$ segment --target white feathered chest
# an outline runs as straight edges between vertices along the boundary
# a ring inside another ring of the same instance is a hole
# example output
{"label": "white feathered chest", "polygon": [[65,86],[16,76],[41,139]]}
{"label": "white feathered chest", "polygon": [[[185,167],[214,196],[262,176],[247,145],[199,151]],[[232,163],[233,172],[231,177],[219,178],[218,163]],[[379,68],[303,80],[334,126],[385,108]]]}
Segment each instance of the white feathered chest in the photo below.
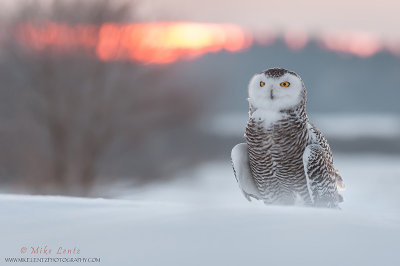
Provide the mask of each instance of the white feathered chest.
{"label": "white feathered chest", "polygon": [[[280,119],[276,121],[267,117],[260,117],[253,113],[248,122],[245,135],[248,147],[249,161],[251,171],[257,187],[262,195],[263,200],[267,203],[293,204],[299,196],[304,202],[310,202],[306,178],[303,167],[303,154],[306,146],[310,144],[312,140],[308,133],[306,115],[300,111],[295,111],[282,113]],[[273,118],[277,114],[272,114]]]}

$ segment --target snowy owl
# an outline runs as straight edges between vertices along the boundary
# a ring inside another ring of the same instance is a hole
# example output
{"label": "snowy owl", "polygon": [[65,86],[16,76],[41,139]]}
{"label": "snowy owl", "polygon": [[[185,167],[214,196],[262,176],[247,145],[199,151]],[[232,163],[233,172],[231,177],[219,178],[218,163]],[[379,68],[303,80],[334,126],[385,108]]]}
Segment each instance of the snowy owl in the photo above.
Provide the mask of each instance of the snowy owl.
{"label": "snowy owl", "polygon": [[344,188],[343,180],[334,166],[330,147],[322,133],[309,121],[306,112],[306,89],[302,80],[295,72],[280,68],[272,68],[253,76],[248,86],[249,118],[245,133],[246,143],[237,144],[232,150],[231,156],[234,173],[239,186],[246,198],[250,201],[252,197],[262,201],[266,204],[281,204],[288,205],[301,203],[308,206],[328,207],[335,208],[344,200],[337,190]]}

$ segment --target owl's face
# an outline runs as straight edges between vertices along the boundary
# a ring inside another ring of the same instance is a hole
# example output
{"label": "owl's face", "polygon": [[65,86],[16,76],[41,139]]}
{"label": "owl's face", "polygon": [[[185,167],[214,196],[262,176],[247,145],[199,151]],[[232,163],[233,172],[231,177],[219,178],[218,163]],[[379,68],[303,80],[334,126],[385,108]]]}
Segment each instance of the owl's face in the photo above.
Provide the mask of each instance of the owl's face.
{"label": "owl's face", "polygon": [[300,77],[295,73],[285,69],[273,68],[262,72],[253,76],[249,84],[249,101],[252,107],[256,109],[262,109],[270,111],[278,111],[291,109],[302,103],[303,99],[305,100],[305,87]]}

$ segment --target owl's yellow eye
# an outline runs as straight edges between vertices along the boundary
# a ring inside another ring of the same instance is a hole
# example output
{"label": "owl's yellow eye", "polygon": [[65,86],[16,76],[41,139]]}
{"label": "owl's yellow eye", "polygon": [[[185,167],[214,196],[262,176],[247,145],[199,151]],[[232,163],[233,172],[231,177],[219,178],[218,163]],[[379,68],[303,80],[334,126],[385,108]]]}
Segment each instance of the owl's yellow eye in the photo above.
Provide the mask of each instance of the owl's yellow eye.
{"label": "owl's yellow eye", "polygon": [[265,82],[261,81],[260,80],[260,85],[261,87],[265,86]]}
{"label": "owl's yellow eye", "polygon": [[290,83],[286,81],[285,82],[281,82],[280,85],[282,87],[289,87],[290,85]]}

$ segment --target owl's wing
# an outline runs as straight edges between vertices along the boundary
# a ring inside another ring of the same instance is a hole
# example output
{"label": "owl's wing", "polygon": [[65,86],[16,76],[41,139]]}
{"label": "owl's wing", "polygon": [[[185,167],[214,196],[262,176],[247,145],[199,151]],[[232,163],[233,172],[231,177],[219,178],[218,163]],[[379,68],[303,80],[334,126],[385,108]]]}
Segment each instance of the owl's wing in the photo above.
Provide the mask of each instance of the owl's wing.
{"label": "owl's wing", "polygon": [[307,180],[307,184],[311,199],[314,205],[318,207],[324,207],[337,208],[339,202],[343,201],[342,196],[338,192],[336,177],[337,173],[330,161],[327,153],[319,144],[309,144],[306,148],[303,154],[303,161],[304,169]]}
{"label": "owl's wing", "polygon": [[240,143],[235,146],[232,150],[231,155],[232,164],[234,173],[239,186],[247,200],[251,201],[251,197],[256,199],[260,199],[261,197],[260,193],[256,185],[252,176],[249,164],[248,152],[248,148],[246,143]]}

